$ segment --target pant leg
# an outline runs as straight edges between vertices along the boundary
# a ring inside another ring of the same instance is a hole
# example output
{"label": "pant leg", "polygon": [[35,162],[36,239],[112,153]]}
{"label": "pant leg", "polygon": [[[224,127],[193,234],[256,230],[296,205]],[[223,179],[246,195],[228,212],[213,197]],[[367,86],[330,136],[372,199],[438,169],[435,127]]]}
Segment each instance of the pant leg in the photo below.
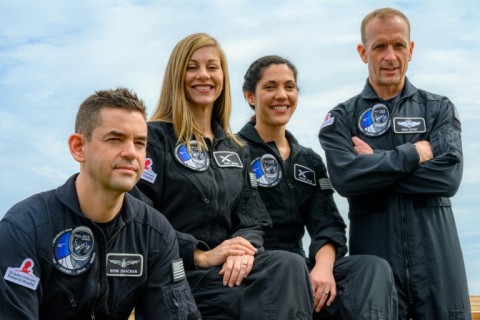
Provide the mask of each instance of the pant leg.
{"label": "pant leg", "polygon": [[250,320],[257,319],[290,320],[311,319],[313,307],[313,294],[311,288],[309,272],[303,257],[297,254],[281,250],[267,250],[257,254],[253,278],[257,277],[263,280],[264,289],[262,293],[258,294],[253,293],[259,288],[249,288],[248,300],[247,304],[258,304],[259,300],[264,307],[266,312],[261,317],[256,311],[251,308],[243,308],[241,318]]}
{"label": "pant leg", "polygon": [[334,266],[334,275],[337,286],[337,296],[331,307],[324,307],[322,311],[315,319],[320,318],[324,315],[325,319],[363,319],[367,320],[380,319],[384,320],[398,319],[398,313],[397,298],[392,271],[387,261],[378,257],[366,255],[360,255],[356,256],[348,256],[341,259],[337,260]]}
{"label": "pant leg", "polygon": [[258,319],[273,320],[298,320],[310,319],[313,308],[313,298],[311,290],[308,270],[302,257],[296,254],[284,251],[263,251],[256,254],[252,271],[240,286],[229,287],[223,285],[223,278],[218,275],[220,268],[216,267],[205,270],[188,271],[187,274],[191,289],[199,310],[202,314],[203,319],[216,319],[220,320],[239,319],[254,320]]}

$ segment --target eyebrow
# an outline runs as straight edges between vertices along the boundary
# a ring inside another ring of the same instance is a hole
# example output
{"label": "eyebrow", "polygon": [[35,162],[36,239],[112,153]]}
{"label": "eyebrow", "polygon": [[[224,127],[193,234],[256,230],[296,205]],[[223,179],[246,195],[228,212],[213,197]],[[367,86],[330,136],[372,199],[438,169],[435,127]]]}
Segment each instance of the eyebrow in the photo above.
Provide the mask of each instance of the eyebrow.
{"label": "eyebrow", "polygon": [[[219,62],[222,60],[218,59],[211,59],[207,60],[207,62]],[[194,59],[190,59],[189,62],[198,62],[198,60]]]}
{"label": "eyebrow", "polygon": [[[127,136],[126,134],[120,131],[114,130],[112,130],[103,135],[105,136],[103,137],[112,136],[119,137],[123,137]],[[137,137],[134,139],[138,139],[142,140],[147,141],[147,136],[145,135],[141,135]]]}

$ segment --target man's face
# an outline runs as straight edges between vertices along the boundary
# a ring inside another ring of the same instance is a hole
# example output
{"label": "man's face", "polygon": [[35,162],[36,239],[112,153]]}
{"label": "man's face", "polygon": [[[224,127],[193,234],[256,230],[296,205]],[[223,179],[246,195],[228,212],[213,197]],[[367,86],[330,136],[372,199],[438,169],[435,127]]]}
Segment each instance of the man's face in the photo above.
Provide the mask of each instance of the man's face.
{"label": "man's face", "polygon": [[411,60],[414,44],[409,38],[408,27],[407,23],[399,17],[394,17],[383,21],[376,17],[368,23],[365,29],[366,43],[358,46],[357,49],[363,61],[368,64],[369,74],[369,82],[375,90],[382,98],[387,99],[390,94],[397,94],[402,90],[409,61]]}
{"label": "man's face", "polygon": [[93,130],[90,142],[85,139],[84,150],[85,156],[84,163],[85,171],[89,180],[101,190],[118,192],[121,193],[131,190],[140,178],[143,172],[146,154],[147,128],[146,122],[140,112],[133,112],[121,109],[105,108],[100,111],[101,120],[99,125]]}

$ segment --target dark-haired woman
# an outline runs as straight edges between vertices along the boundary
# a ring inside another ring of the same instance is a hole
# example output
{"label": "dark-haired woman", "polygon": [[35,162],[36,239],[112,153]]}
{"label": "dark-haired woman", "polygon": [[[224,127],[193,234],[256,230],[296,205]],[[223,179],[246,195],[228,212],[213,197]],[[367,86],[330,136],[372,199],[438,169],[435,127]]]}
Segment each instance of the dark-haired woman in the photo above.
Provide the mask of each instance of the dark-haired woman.
{"label": "dark-haired woman", "polygon": [[[344,257],[347,252],[345,230],[345,224],[337,209],[333,196],[333,189],[330,183],[325,166],[320,156],[311,149],[300,145],[286,127],[297,106],[298,93],[296,68],[290,61],[278,56],[265,56],[254,61],[245,74],[243,88],[244,96],[255,114],[239,133],[240,137],[247,141],[249,148],[260,194],[273,221],[273,228],[266,231],[264,245],[267,250],[283,250],[295,253],[303,257],[310,268],[310,280],[314,295],[314,318],[357,319],[397,319],[396,292],[390,267],[385,260],[372,256],[356,256]],[[302,245],[305,226],[311,239],[308,258],[307,259]]]}

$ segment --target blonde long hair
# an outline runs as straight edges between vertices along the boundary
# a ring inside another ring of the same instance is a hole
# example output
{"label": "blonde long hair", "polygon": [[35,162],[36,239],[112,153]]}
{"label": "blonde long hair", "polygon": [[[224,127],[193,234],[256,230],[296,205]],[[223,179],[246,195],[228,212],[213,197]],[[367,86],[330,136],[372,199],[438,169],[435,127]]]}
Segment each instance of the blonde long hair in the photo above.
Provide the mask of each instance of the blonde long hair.
{"label": "blonde long hair", "polygon": [[174,130],[179,143],[184,144],[190,149],[190,141],[192,138],[197,141],[199,146],[203,149],[207,150],[207,145],[202,133],[196,125],[191,104],[186,97],[184,81],[188,63],[195,51],[206,46],[212,46],[216,48],[219,54],[224,77],[224,82],[223,89],[220,95],[214,103],[212,115],[212,120],[216,121],[222,128],[225,132],[227,136],[240,146],[244,145],[236,138],[231,129],[229,122],[232,108],[229,75],[226,56],[217,40],[207,34],[201,33],[197,33],[188,36],[182,40],[176,45],[171,54],[168,62],[164,77],[159,101],[150,121],[161,121],[173,123]]}

